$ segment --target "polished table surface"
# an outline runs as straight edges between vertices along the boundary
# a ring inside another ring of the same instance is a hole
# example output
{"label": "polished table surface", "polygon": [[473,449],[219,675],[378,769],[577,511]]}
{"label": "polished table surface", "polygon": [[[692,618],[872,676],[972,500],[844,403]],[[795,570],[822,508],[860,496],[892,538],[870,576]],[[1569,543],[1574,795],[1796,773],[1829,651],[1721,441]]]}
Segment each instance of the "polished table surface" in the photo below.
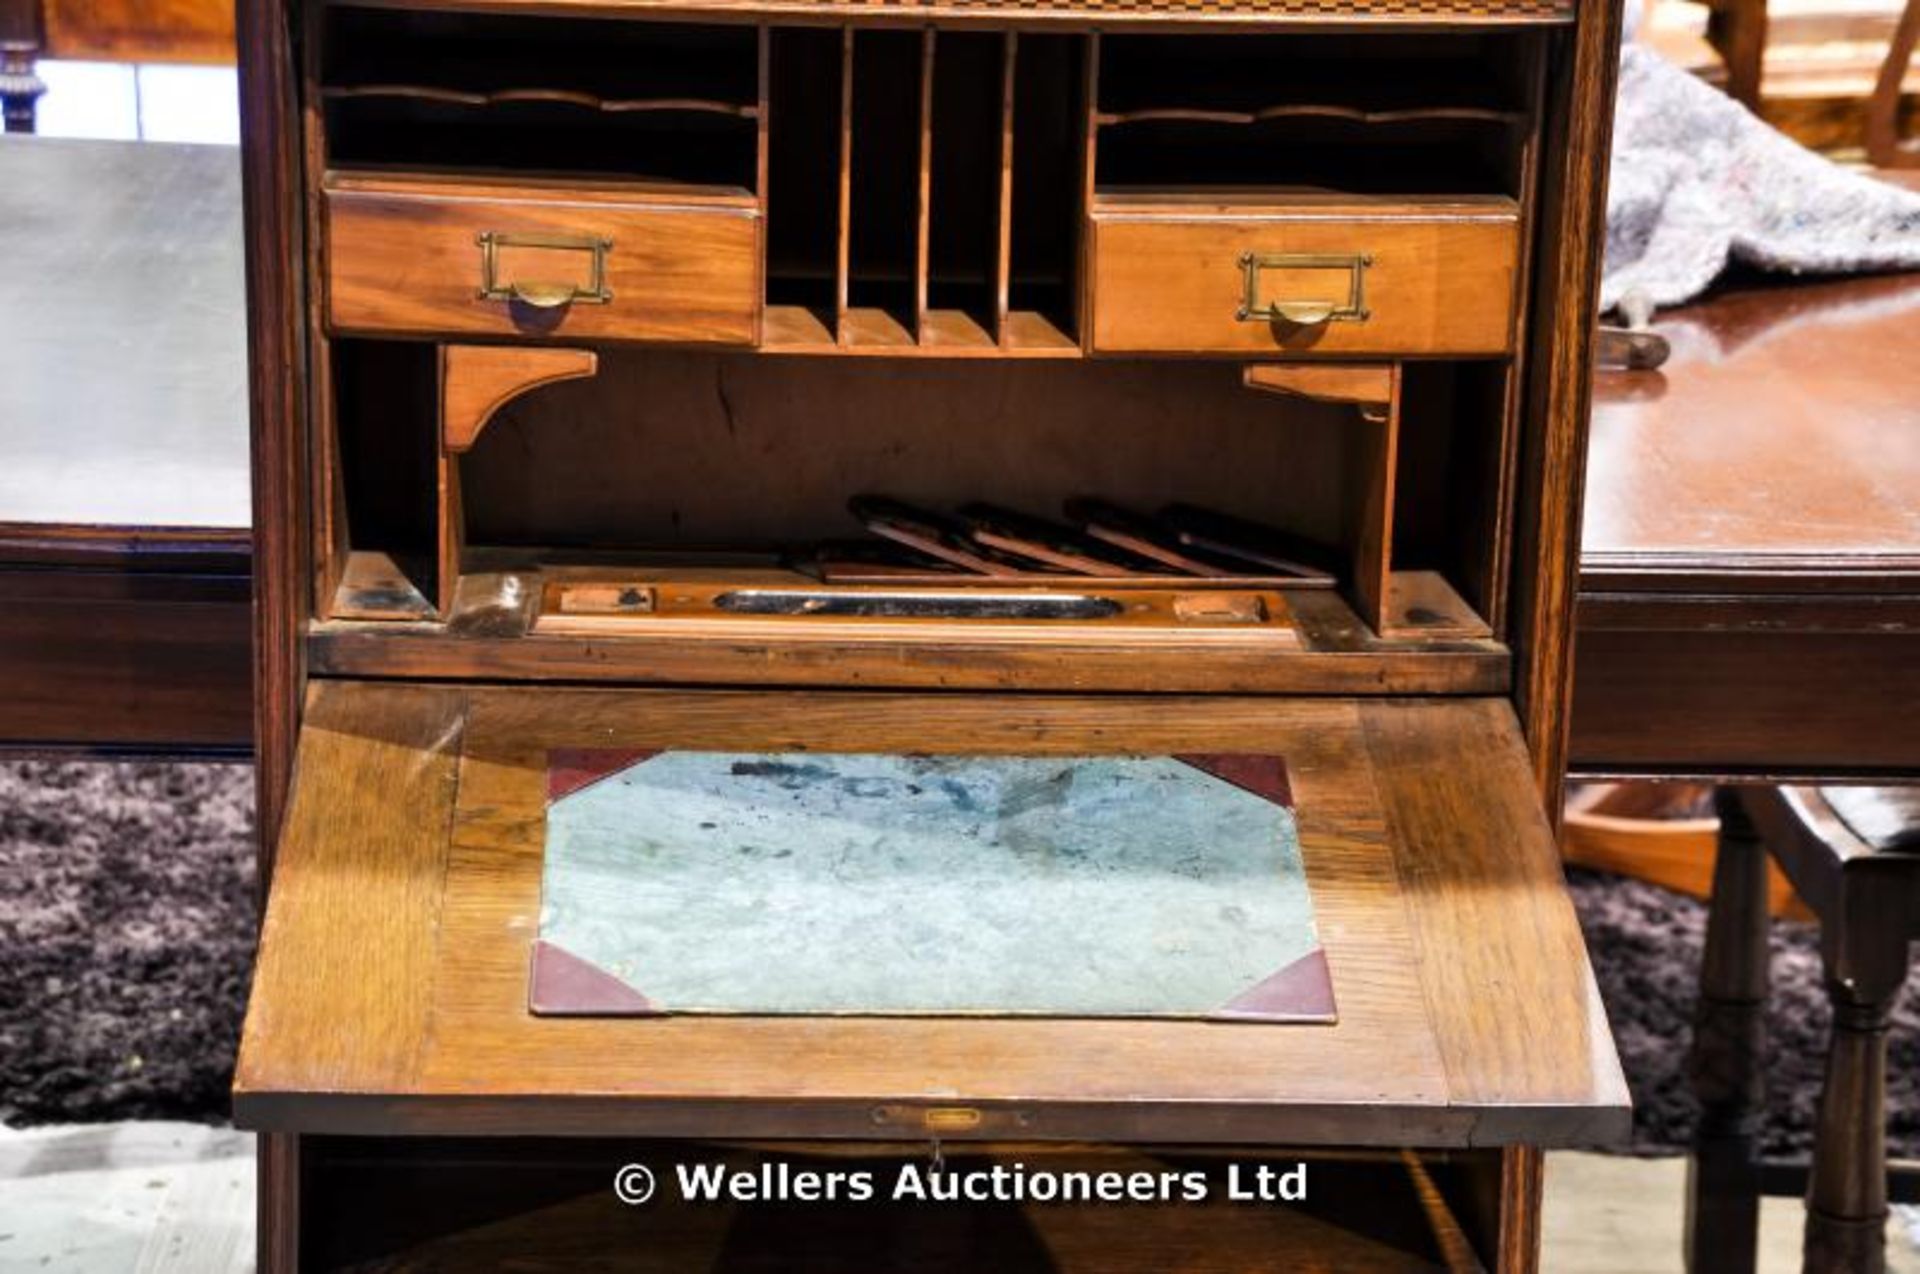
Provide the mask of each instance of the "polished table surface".
{"label": "polished table surface", "polygon": [[242,750],[250,744],[249,440],[238,153],[232,148],[13,137],[0,142],[0,536],[0,750]]}
{"label": "polished table surface", "polygon": [[47,139],[17,136],[0,138],[0,309],[6,317],[0,360],[0,524],[246,529],[250,524],[247,391],[238,152],[231,147]]}
{"label": "polished table surface", "polygon": [[1728,572],[1763,580],[1803,572],[1806,587],[1905,588],[1920,565],[1920,275],[1805,284],[1748,286],[1660,321],[1673,346],[1672,360],[1658,373],[1603,371],[1596,380],[1582,564],[1615,577],[1634,570],[1665,575]]}
{"label": "polished table surface", "polygon": [[1660,372],[1602,372],[1596,383],[1587,484],[1572,751],[1575,766],[1593,771],[1733,777],[1920,774],[1920,734],[1911,721],[1920,701],[1920,274],[1840,280],[1738,283],[1658,320],[1675,352]]}

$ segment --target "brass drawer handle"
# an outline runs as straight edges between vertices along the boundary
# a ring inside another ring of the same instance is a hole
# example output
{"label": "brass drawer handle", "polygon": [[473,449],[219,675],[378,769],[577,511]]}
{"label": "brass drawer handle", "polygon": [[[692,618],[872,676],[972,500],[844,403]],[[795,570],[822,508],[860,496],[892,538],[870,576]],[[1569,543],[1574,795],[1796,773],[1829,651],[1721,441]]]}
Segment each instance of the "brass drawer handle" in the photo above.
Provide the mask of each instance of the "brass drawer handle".
{"label": "brass drawer handle", "polygon": [[[478,299],[514,301],[541,310],[559,309],[574,303],[605,304],[614,299],[606,283],[606,258],[613,241],[600,237],[483,232],[476,237],[481,253],[481,282]],[[499,249],[513,247],[580,252],[590,255],[587,283],[583,284],[532,280],[500,282]]]}
{"label": "brass drawer handle", "polygon": [[[1374,260],[1370,254],[1333,254],[1299,253],[1258,254],[1247,252],[1238,259],[1244,275],[1244,297],[1235,317],[1242,322],[1265,321],[1307,327],[1338,321],[1364,322],[1371,316],[1365,302],[1365,272]],[[1276,299],[1263,304],[1260,298],[1260,277],[1263,270],[1339,270],[1348,273],[1346,301],[1323,299]]]}

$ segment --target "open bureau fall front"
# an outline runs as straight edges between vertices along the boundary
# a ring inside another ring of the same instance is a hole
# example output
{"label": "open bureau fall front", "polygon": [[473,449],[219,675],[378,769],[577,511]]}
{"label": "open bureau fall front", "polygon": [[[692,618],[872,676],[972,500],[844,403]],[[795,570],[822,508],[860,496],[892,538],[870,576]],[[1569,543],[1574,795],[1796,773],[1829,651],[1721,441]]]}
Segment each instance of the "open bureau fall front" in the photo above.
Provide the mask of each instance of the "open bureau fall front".
{"label": "open bureau fall front", "polygon": [[[1550,820],[1562,770],[1573,549],[1618,7],[1597,0],[267,0],[241,8],[254,406],[263,931],[235,1084],[236,1119],[262,1131],[262,1268],[787,1268],[1138,1268],[1144,1252],[1197,1269],[1535,1269],[1542,1150],[1623,1133],[1627,1096],[1559,869]],[[1067,756],[1259,754],[1283,758],[1338,1018],[1307,1025],[1025,1015],[538,1017],[529,1007],[550,757],[580,750]],[[957,1157],[1218,1164],[1237,1156],[1304,1156],[1326,1183],[1318,1209],[1058,1210],[1019,1221],[869,1215],[789,1231],[774,1217],[655,1219],[612,1200],[612,1167],[696,1155],[897,1163],[937,1145]]]}

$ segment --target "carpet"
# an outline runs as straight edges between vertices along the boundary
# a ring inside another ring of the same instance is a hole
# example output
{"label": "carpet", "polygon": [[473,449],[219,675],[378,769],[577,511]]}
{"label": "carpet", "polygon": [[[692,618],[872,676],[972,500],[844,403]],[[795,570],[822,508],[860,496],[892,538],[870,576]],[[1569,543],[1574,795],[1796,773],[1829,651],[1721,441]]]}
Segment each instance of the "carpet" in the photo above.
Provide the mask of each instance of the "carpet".
{"label": "carpet", "polygon": [[[224,1121],[252,947],[251,772],[245,766],[16,762],[0,764],[0,1004],[0,1117],[15,1125],[142,1118]],[[1636,1104],[1634,1152],[1653,1154],[1684,1149],[1695,1117],[1683,1074],[1705,915],[1702,904],[1653,886],[1577,870],[1570,881]],[[1771,1090],[1764,1140],[1772,1155],[1808,1150],[1828,1021],[1813,927],[1783,922],[1774,925]],[[1895,1155],[1920,1158],[1920,997],[1910,988],[1895,1019],[1889,1068],[1889,1143]]]}
{"label": "carpet", "polygon": [[[1703,903],[1649,884],[1576,868],[1568,878],[1635,1104],[1633,1152],[1647,1154],[1678,1152],[1687,1146],[1697,1114],[1686,1086],[1685,1049],[1697,995],[1697,973],[1703,947],[1706,911]],[[1815,925],[1776,920],[1771,927],[1768,1099],[1762,1134],[1765,1154],[1783,1156],[1809,1153],[1831,1014],[1822,984]],[[1910,980],[1890,1033],[1887,1101],[1889,1150],[1898,1158],[1920,1154],[1920,988]]]}
{"label": "carpet", "polygon": [[0,765],[0,1020],[0,1115],[9,1124],[147,1119],[224,1120],[253,947],[252,772],[248,766],[13,762]]}

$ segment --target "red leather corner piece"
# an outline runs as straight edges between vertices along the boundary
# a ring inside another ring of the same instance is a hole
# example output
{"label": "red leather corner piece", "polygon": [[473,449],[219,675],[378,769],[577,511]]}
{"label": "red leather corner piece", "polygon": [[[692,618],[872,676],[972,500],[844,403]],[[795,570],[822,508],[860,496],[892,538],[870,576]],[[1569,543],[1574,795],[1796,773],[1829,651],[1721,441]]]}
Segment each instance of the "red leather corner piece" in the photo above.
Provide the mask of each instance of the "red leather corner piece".
{"label": "red leather corner piece", "polygon": [[1221,753],[1217,754],[1177,754],[1174,759],[1228,783],[1290,809],[1294,806],[1285,760],[1275,755]]}
{"label": "red leather corner piece", "polygon": [[1323,948],[1317,947],[1311,953],[1292,962],[1233,999],[1211,1016],[1244,1020],[1333,1022],[1336,1018],[1330,973]]}
{"label": "red leather corner piece", "polygon": [[548,787],[547,798],[549,803],[573,794],[599,781],[658,754],[659,749],[592,749],[561,748],[551,750],[548,755]]}
{"label": "red leather corner piece", "polygon": [[552,944],[540,940],[532,946],[529,1005],[533,1014],[545,1016],[617,1016],[656,1015],[664,1012],[650,999],[602,969]]}

